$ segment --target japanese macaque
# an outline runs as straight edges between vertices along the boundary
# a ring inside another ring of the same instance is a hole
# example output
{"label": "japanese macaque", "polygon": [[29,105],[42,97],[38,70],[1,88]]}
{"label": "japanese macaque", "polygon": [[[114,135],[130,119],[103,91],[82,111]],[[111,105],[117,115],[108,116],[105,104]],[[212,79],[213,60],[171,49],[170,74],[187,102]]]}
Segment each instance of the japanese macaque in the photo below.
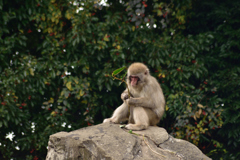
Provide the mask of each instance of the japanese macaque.
{"label": "japanese macaque", "polygon": [[[121,95],[121,99],[123,100],[123,104],[118,107],[114,112],[111,118],[105,119],[103,123],[108,122],[119,123],[128,120],[128,124],[124,128],[131,130],[142,130],[147,129],[148,126],[154,126],[158,124],[160,120],[164,113],[165,103],[165,99],[160,85],[154,77],[150,75],[149,70],[145,64],[139,63],[134,63],[129,66],[127,73],[127,84],[129,88],[130,94],[130,98],[128,95],[128,90],[126,89]],[[129,112],[128,105],[130,108],[130,117],[129,117]]]}

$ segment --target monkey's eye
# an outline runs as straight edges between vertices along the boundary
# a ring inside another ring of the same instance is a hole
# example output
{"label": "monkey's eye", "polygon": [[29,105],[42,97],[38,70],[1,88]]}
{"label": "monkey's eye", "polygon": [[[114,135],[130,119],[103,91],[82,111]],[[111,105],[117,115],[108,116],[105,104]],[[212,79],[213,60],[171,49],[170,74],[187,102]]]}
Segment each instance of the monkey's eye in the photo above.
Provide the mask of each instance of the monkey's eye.
{"label": "monkey's eye", "polygon": [[137,76],[131,76],[129,77],[130,81],[139,81],[141,79]]}

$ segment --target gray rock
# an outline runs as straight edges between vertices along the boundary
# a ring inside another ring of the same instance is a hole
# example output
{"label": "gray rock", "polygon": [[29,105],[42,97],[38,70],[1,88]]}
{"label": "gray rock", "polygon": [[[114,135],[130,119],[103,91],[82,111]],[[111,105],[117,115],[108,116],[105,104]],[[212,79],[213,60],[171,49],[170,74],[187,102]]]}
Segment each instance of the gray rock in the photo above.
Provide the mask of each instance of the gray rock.
{"label": "gray rock", "polygon": [[51,135],[49,139],[48,146],[48,151],[47,155],[46,160],[133,160],[157,160],[155,159],[170,160],[207,160],[211,159],[206,156],[194,145],[184,140],[176,139],[169,135],[164,128],[157,127],[151,126],[146,130],[140,131],[135,131],[131,134],[125,129],[120,128],[118,124],[103,123],[98,125],[84,128],[70,132],[61,132]]}

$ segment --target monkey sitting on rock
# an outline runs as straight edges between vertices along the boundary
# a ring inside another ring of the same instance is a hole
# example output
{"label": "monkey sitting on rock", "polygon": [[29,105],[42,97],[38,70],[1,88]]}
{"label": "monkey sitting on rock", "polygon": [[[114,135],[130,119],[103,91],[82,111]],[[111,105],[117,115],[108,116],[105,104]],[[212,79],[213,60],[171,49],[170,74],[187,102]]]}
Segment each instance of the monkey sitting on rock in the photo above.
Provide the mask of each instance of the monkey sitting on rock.
{"label": "monkey sitting on rock", "polygon": [[[131,96],[130,98],[128,95],[128,90],[126,89],[121,95],[121,99],[123,100],[123,104],[118,107],[114,112],[111,118],[106,119],[102,122],[104,123],[106,122],[119,123],[122,121],[128,120],[128,124],[124,128],[131,130],[142,130],[147,129],[148,126],[154,126],[158,124],[164,113],[165,103],[165,99],[160,85],[154,77],[150,75],[148,67],[142,63],[134,63],[129,66],[127,73],[127,83]],[[130,108],[130,117],[128,117],[128,111],[129,113],[128,105]]]}

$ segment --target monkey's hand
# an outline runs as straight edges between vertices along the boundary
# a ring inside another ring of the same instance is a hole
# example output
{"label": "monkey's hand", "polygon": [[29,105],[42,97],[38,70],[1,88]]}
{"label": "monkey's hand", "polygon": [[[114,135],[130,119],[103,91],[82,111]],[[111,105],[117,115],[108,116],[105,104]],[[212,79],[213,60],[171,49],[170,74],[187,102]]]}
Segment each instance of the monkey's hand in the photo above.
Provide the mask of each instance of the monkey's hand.
{"label": "monkey's hand", "polygon": [[136,98],[134,98],[130,97],[130,98],[126,100],[126,103],[129,105],[133,106],[138,103],[138,99]]}
{"label": "monkey's hand", "polygon": [[121,95],[121,99],[124,101],[128,99],[129,97],[127,92],[123,92]]}

